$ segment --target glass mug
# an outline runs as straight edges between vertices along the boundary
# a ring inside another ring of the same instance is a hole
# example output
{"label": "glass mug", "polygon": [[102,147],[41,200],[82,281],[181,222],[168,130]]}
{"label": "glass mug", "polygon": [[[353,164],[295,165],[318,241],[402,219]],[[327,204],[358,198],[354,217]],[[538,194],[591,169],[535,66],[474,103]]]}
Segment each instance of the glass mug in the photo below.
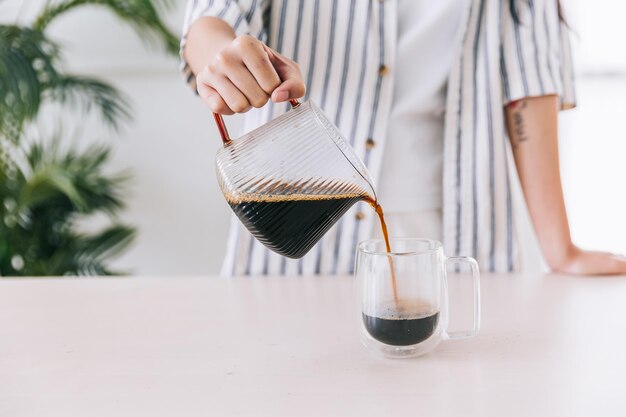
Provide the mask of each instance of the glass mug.
{"label": "glass mug", "polygon": [[[478,333],[480,326],[480,282],[478,263],[471,257],[445,257],[441,242],[431,240],[411,238],[395,238],[391,240],[392,253],[386,253],[384,240],[379,239],[364,241],[358,244],[355,273],[359,287],[359,307],[360,337],[365,346],[374,353],[393,358],[413,357],[424,354],[432,350],[443,340],[471,337]],[[467,264],[471,269],[471,277],[473,281],[473,329],[455,332],[448,332],[448,300],[447,265]],[[395,272],[395,284],[392,277],[391,267]]]}

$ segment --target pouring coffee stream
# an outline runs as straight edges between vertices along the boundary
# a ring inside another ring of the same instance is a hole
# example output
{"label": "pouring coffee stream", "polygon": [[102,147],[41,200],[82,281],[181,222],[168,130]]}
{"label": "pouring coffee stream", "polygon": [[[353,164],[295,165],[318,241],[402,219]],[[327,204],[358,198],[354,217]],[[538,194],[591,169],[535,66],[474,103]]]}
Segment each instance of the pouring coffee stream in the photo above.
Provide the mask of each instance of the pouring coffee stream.
{"label": "pouring coffee stream", "polygon": [[[260,242],[273,251],[284,256],[296,259],[303,257],[339,219],[358,201],[367,202],[375,211],[380,221],[387,252],[392,253],[382,207],[376,199],[372,181],[367,170],[352,148],[343,138],[338,130],[312,101],[301,103],[293,99],[289,103],[293,109],[236,140],[231,140],[221,115],[213,113],[224,146],[217,152],[216,163],[219,185],[229,205],[244,225]],[[394,300],[398,304],[396,276],[393,258],[388,256]]]}
{"label": "pouring coffee stream", "polygon": [[[368,197],[364,199],[375,211],[379,219],[380,224],[383,236],[385,243],[385,247],[388,254],[392,254],[389,236],[387,227],[382,206],[377,202],[375,198]],[[390,266],[391,279],[394,303],[397,307],[399,305],[399,301],[397,287],[396,273],[396,269],[394,265],[394,261],[392,256],[388,256],[389,268]]]}

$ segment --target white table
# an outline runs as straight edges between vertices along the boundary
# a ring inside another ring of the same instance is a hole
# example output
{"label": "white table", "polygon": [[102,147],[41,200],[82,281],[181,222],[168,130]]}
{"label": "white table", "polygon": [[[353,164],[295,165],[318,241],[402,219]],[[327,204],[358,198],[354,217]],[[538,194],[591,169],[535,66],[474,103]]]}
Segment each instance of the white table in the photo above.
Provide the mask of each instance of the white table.
{"label": "white table", "polygon": [[429,355],[409,360],[377,359],[358,342],[352,278],[245,278],[228,280],[211,277],[193,278],[0,279],[0,417],[249,416],[626,416],[626,278],[579,278],[552,276],[483,276],[483,329],[475,339],[445,342]]}

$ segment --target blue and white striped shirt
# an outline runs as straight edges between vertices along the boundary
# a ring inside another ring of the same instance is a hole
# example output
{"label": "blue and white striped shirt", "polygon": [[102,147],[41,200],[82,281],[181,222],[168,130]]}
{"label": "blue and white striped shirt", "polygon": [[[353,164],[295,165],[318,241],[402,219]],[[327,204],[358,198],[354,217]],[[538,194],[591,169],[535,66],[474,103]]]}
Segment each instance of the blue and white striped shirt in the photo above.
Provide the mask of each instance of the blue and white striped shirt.
{"label": "blue and white striped shirt", "polygon": [[[506,131],[504,107],[509,102],[532,96],[559,95],[563,109],[575,104],[572,61],[567,29],[559,19],[556,0],[515,1],[519,23],[512,16],[509,0],[471,0],[464,14],[455,47],[455,57],[449,76],[444,135],[443,202],[444,246],[450,254],[475,256],[483,270],[500,272],[520,269],[520,253],[518,249],[515,216],[526,208],[514,205],[519,188]],[[393,72],[396,44],[396,0],[191,0],[188,5],[183,32],[182,50],[188,28],[199,16],[216,16],[229,23],[237,34],[252,34],[300,64],[307,86],[307,98],[315,101],[335,123],[367,166],[375,182],[379,176],[393,91]],[[302,260],[290,260],[274,254],[253,238],[233,215],[223,275],[254,274],[279,274],[352,273],[357,241],[368,238],[376,215],[360,202],[348,212]],[[247,112],[244,130],[252,130],[288,109],[288,104],[270,104]],[[194,79],[188,66],[183,62],[188,81],[193,84]]]}

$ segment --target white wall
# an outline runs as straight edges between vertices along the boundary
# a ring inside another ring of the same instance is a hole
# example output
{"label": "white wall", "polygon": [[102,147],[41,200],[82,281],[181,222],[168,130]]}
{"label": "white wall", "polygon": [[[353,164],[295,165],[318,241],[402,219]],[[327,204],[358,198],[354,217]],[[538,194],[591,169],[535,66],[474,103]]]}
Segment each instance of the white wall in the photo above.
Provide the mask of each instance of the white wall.
{"label": "white wall", "polygon": [[[208,274],[217,272],[223,255],[229,210],[217,188],[212,159],[220,144],[208,110],[186,89],[177,71],[177,61],[147,50],[131,31],[97,8],[74,13],[50,28],[52,36],[66,45],[68,67],[72,70],[99,76],[111,81],[131,98],[135,109],[135,121],[116,138],[91,120],[86,121],[83,138],[88,141],[109,138],[116,151],[114,164],[116,168],[131,167],[136,177],[128,198],[129,206],[123,216],[124,220],[139,227],[139,237],[134,248],[116,262],[116,266],[132,269],[136,274]],[[579,108],[561,115],[562,167],[570,217],[575,240],[584,246],[626,252],[626,201],[623,182],[626,178],[626,165],[621,161],[626,152],[622,122],[626,117],[623,99],[626,95],[626,52],[619,42],[626,37],[626,26],[619,20],[626,10],[626,5],[607,0],[591,2],[574,2],[569,14],[571,23],[581,40],[577,47],[577,57],[582,73],[592,76],[579,77]],[[26,2],[6,0],[0,3],[0,20],[29,19],[44,0]],[[172,28],[180,27],[184,5],[181,0],[167,18]],[[237,121],[228,120],[232,132],[236,131]],[[614,75],[610,78],[597,76],[608,72]]]}
{"label": "white wall", "polygon": [[560,0],[563,6],[566,19],[572,31],[576,46],[576,54],[578,69],[582,74],[626,74],[626,50],[623,46],[623,41],[626,37],[626,26],[623,19],[626,14],[626,3],[613,0],[596,0],[592,1],[578,0]]}
{"label": "white wall", "polygon": [[560,134],[562,170],[566,198],[573,237],[578,244],[585,247],[613,251],[626,254],[626,196],[624,184],[626,180],[626,165],[623,161],[626,154],[626,145],[623,123],[626,118],[626,50],[623,46],[623,41],[626,37],[626,26],[622,20],[626,12],[626,3],[607,0],[584,1],[580,0],[561,0],[572,30],[575,49],[574,57],[578,68],[578,108],[561,114]]}
{"label": "white wall", "polygon": [[624,100],[626,96],[626,77],[584,77],[578,82],[579,108],[561,113],[561,132],[560,136],[562,171],[566,201],[574,240],[583,247],[613,251],[626,254],[626,165],[623,160],[626,153],[625,133],[622,126],[626,118],[626,106]]}

